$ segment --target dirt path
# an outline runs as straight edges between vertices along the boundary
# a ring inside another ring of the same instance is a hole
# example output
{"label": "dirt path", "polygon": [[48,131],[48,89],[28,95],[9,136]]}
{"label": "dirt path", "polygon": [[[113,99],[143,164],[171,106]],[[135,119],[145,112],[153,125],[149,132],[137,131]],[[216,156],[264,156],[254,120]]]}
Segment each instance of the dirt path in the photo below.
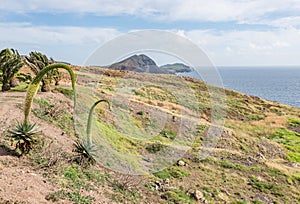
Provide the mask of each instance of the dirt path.
{"label": "dirt path", "polygon": [[[1,145],[0,148],[0,203],[28,203],[32,204],[49,203],[45,198],[47,194],[55,190],[56,187],[43,176],[41,170],[40,172],[32,167],[26,157],[19,158],[5,146]],[[16,123],[16,121],[22,121],[23,117],[22,108],[26,92],[10,92],[6,93],[0,92],[0,141],[4,141],[7,130],[12,128]],[[51,135],[52,139],[58,143],[62,140],[64,145],[70,139],[62,138],[60,129],[51,125],[44,121],[39,120],[33,116],[32,120],[37,122],[38,125],[46,135]]]}

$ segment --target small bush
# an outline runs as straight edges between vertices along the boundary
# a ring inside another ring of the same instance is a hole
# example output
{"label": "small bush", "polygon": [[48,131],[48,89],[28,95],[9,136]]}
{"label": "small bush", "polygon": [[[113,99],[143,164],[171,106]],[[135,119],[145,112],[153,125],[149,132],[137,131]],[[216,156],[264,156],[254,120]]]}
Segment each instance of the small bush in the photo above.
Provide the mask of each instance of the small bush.
{"label": "small bush", "polygon": [[289,126],[294,127],[296,127],[300,125],[300,121],[294,118],[289,118],[289,122],[290,122]]}
{"label": "small bush", "polygon": [[166,147],[167,146],[159,142],[154,142],[156,143],[148,144],[150,145],[146,146],[146,150],[150,153],[156,153],[160,151]]}
{"label": "small bush", "polygon": [[161,135],[172,140],[174,140],[176,137],[176,133],[172,132],[174,131],[168,130],[162,130],[160,133]]}
{"label": "small bush", "polygon": [[56,202],[62,199],[64,200],[67,199],[72,202],[76,203],[85,204],[90,204],[97,200],[94,198],[90,196],[83,196],[78,192],[68,192],[64,190],[60,190],[53,193],[50,193],[45,196],[45,199],[49,201]]}
{"label": "small bush", "polygon": [[144,115],[144,111],[139,111],[138,110],[137,115],[139,115],[143,116]]}
{"label": "small bush", "polygon": [[154,173],[155,176],[162,179],[176,178],[181,179],[185,177],[185,176],[189,176],[190,174],[185,170],[183,168],[172,166],[171,168],[165,169],[161,171]]}
{"label": "small bush", "polygon": [[172,190],[174,191],[166,191],[161,197],[169,202],[176,203],[189,203],[191,202],[190,197],[191,196],[187,195],[184,191],[176,190]]}

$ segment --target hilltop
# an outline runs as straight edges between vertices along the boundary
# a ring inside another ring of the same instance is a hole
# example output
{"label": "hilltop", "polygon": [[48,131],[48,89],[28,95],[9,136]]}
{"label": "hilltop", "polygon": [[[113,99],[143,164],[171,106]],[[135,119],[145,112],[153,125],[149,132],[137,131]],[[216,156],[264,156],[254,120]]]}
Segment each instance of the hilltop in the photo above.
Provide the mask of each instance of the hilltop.
{"label": "hilltop", "polygon": [[[106,160],[110,155],[105,155],[103,151],[98,155],[100,161],[105,161],[89,168],[84,168],[74,162],[73,144],[76,139],[73,125],[74,119],[72,113],[73,108],[72,93],[67,75],[63,75],[61,85],[52,87],[52,93],[38,93],[33,106],[33,120],[43,132],[39,145],[28,155],[19,158],[11,144],[8,131],[23,117],[22,108],[27,85],[23,84],[6,93],[0,92],[1,107],[0,112],[0,203],[207,203],[300,203],[300,109],[282,104],[243,94],[230,90],[226,90],[226,118],[224,126],[215,147],[209,149],[210,154],[204,159],[200,159],[199,151],[204,149],[203,145],[207,136],[212,122],[209,86],[203,82],[192,78],[165,74],[138,73],[126,70],[113,70],[88,67],[76,67],[78,94],[81,94],[76,103],[80,104],[79,111],[87,109],[97,98],[115,101],[112,111],[103,105],[96,109],[94,127],[101,128],[103,140],[99,139],[95,143],[102,147],[104,141],[116,150],[115,159],[125,159],[121,156],[126,155],[130,162],[137,164],[139,157],[147,155],[151,160],[156,153],[170,147],[175,152],[181,148],[188,147],[186,152],[161,171],[141,176],[131,176],[115,172],[108,168],[113,162]],[[147,59],[141,66],[154,72],[158,69],[154,62]],[[134,60],[126,62],[129,67],[141,62]],[[150,132],[154,137],[145,138]],[[186,140],[192,134],[193,141]],[[183,137],[178,133],[183,130]],[[195,125],[196,129],[191,128]]]}
{"label": "hilltop", "polygon": [[127,58],[119,62],[113,64],[108,67],[107,68],[115,70],[124,70],[138,72],[144,72],[160,74],[174,74],[182,72],[190,72],[191,68],[181,63],[168,64],[160,66],[160,67],[157,65],[155,61],[146,55],[142,54],[138,55],[134,55]]}

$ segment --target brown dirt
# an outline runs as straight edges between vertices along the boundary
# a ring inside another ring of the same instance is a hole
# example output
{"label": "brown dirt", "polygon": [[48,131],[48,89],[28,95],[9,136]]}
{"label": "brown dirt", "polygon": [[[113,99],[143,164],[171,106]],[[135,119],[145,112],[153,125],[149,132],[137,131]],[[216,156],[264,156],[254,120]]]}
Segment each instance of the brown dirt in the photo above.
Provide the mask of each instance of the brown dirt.
{"label": "brown dirt", "polygon": [[[22,201],[26,203],[48,203],[45,199],[45,195],[49,193],[55,186],[47,181],[41,174],[28,165],[26,165],[27,160],[26,158],[22,159],[14,155],[13,151],[11,151],[7,148],[1,147],[0,152],[0,203]],[[0,114],[0,127],[1,141],[6,134],[4,131],[11,128],[16,122],[16,120],[22,120],[22,111],[18,107],[22,106],[23,100],[25,93],[2,93],[1,91],[0,96],[1,105]]]}
{"label": "brown dirt", "polygon": [[[45,196],[63,189],[55,180],[62,179],[61,175],[55,173],[54,167],[41,168],[35,162],[32,156],[24,156],[20,157],[14,150],[14,146],[12,146],[10,141],[6,136],[8,135],[7,131],[13,128],[17,121],[23,122],[23,103],[26,92],[0,92],[0,102],[1,106],[0,113],[0,204],[5,203],[26,203],[30,204],[53,203],[45,199]],[[59,162],[59,168],[63,168],[64,165],[71,165],[66,163],[74,156],[73,149],[73,144],[76,139],[76,136],[67,135],[63,130],[47,121],[41,120],[31,114],[31,121],[35,123],[43,133],[42,137],[44,142],[43,148],[37,151],[38,157],[42,156],[50,159],[50,162]],[[91,196],[95,198],[97,202],[104,203],[117,203],[111,200],[111,196],[116,194],[112,188],[106,184],[104,186],[91,183],[95,190],[86,191],[85,189],[80,190],[82,196]],[[46,99],[52,104],[54,102],[66,102],[69,108],[72,109],[72,101],[68,99],[61,93],[38,93],[36,97]],[[104,174],[107,170],[98,165],[92,168]],[[74,203],[67,199],[63,199],[56,203]],[[117,177],[118,175],[110,171],[109,173]],[[38,107],[34,103],[33,108]],[[154,195],[153,199],[157,199]],[[159,203],[157,200],[155,203]],[[148,199],[152,196],[150,195]]]}

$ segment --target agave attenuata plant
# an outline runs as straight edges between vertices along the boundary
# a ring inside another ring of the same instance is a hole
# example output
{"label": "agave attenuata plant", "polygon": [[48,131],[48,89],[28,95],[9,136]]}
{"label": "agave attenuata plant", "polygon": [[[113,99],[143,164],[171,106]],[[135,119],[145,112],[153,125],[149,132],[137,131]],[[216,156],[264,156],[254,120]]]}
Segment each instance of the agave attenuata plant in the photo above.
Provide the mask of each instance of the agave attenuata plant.
{"label": "agave attenuata plant", "polygon": [[78,164],[86,166],[93,165],[96,163],[95,156],[96,156],[95,154],[97,150],[96,146],[94,144],[90,144],[87,142],[83,142],[80,140],[76,140],[74,144],[74,150],[72,150],[78,154],[78,155],[76,158],[76,160]]}
{"label": "agave attenuata plant", "polygon": [[9,132],[11,135],[13,141],[11,142],[15,143],[16,147],[17,150],[18,148],[21,152],[21,155],[29,153],[29,151],[34,147],[32,146],[38,142],[38,137],[41,133],[41,131],[38,131],[35,124],[26,124],[22,123],[22,124],[18,122],[15,128],[11,130],[9,130]]}
{"label": "agave attenuata plant", "polygon": [[37,130],[36,124],[31,124],[29,118],[30,120],[30,117],[31,109],[34,97],[36,94],[39,88],[41,80],[42,80],[43,76],[52,70],[60,68],[66,69],[69,73],[71,78],[73,91],[74,95],[74,107],[76,103],[75,88],[75,77],[74,73],[71,68],[67,65],[65,64],[58,63],[56,64],[52,64],[47,66],[39,72],[30,84],[26,95],[24,109],[24,120],[22,124],[18,122],[16,126],[13,130],[9,131],[14,141],[16,141],[16,148],[20,150],[22,154],[27,154],[32,149],[34,144],[37,142],[37,137],[40,132],[41,134],[41,131],[37,131],[36,128]]}

